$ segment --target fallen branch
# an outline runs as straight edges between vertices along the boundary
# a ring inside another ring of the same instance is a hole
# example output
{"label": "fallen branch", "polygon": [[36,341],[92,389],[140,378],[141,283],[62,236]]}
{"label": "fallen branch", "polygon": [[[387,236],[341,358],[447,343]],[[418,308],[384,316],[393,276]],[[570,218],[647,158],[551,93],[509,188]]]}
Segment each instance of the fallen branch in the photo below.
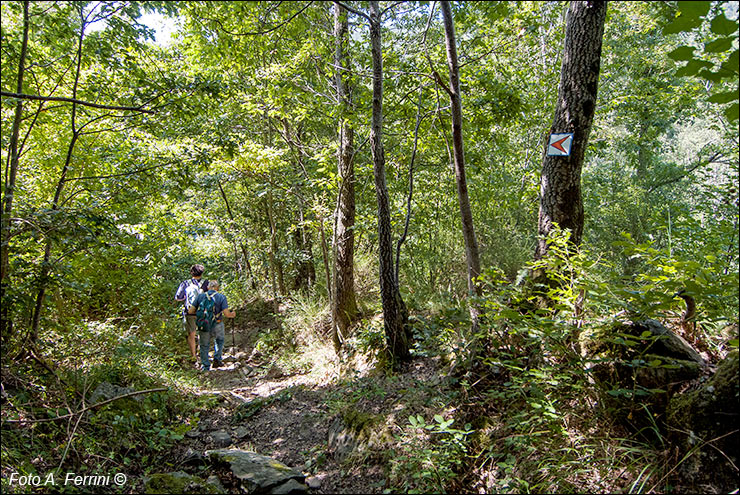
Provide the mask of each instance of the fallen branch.
{"label": "fallen branch", "polygon": [[152,389],[141,391],[137,391],[115,397],[92,405],[75,412],[66,415],[53,418],[26,420],[6,420],[7,423],[38,423],[55,421],[70,418],[107,404],[117,400],[130,397],[149,393],[167,391],[169,388],[158,388],[156,389]]}

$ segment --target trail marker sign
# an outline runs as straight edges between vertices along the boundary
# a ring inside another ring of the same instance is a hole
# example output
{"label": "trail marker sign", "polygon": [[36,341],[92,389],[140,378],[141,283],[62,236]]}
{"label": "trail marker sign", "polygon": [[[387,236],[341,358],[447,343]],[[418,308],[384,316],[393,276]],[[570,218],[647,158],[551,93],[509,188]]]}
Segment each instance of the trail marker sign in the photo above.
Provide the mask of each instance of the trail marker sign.
{"label": "trail marker sign", "polygon": [[570,156],[571,148],[573,141],[573,133],[554,133],[550,135],[547,153],[548,156]]}

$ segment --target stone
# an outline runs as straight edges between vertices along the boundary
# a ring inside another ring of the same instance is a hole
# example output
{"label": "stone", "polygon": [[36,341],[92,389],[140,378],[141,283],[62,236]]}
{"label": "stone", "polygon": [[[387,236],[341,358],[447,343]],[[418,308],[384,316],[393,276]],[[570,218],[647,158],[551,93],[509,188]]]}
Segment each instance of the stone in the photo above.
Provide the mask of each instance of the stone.
{"label": "stone", "polygon": [[653,426],[656,422],[662,426],[670,399],[685,383],[701,376],[707,365],[700,355],[683,339],[669,330],[656,320],[649,319],[620,324],[612,328],[604,328],[591,335],[581,334],[582,353],[596,362],[588,371],[603,392],[601,402],[606,408],[615,410],[618,417],[623,418],[626,424],[637,429]]}
{"label": "stone", "polygon": [[670,443],[678,446],[680,456],[686,459],[678,468],[679,473],[685,483],[691,483],[693,489],[686,492],[707,492],[707,487],[712,487],[711,492],[728,493],[737,489],[737,466],[740,460],[740,434],[737,429],[738,405],[740,398],[740,360],[738,351],[734,350],[719,364],[715,373],[700,389],[673,397],[668,405],[667,419]]}
{"label": "stone", "polygon": [[272,458],[255,453],[237,449],[219,449],[206,451],[206,455],[210,458],[214,465],[228,467],[234,476],[248,493],[268,493],[291,480],[296,481],[298,485],[292,484],[284,487],[287,491],[278,493],[303,493],[290,491],[303,484],[305,476],[301,473]]}
{"label": "stone", "polygon": [[152,494],[220,494],[227,493],[223,486],[211,484],[196,476],[193,476],[181,471],[168,473],[156,473],[144,479],[144,492]]}
{"label": "stone", "polygon": [[357,448],[358,442],[356,436],[345,424],[340,415],[331,420],[328,430],[328,451],[340,462],[347,458]]}
{"label": "stone", "polygon": [[243,426],[238,426],[233,434],[240,440],[245,438],[250,435],[249,434],[249,430]]}
{"label": "stone", "polygon": [[223,430],[219,430],[211,433],[211,439],[213,443],[216,448],[223,448],[227,447],[232,444],[232,439],[230,435],[227,431]]}
{"label": "stone", "polygon": [[218,476],[214,475],[210,475],[206,480],[205,484],[216,490],[216,493],[227,493],[227,490],[223,486]]}
{"label": "stone", "polygon": [[[92,405],[124,395],[132,393],[137,390],[133,388],[116,386],[106,381],[100,383],[93,392],[89,400],[90,405]],[[142,396],[134,396],[130,398],[138,401],[142,401]]]}
{"label": "stone", "polygon": [[362,451],[368,448],[373,449],[381,449],[391,438],[388,428],[384,424],[384,418],[378,415],[361,411],[348,406],[330,421],[327,442],[328,450],[340,463],[353,453]]}
{"label": "stone", "polygon": [[205,465],[207,461],[206,460],[202,453],[189,448],[184,455],[181,464],[186,465],[192,466]]}
{"label": "stone", "polygon": [[193,428],[195,429],[188,430],[185,434],[186,437],[189,438],[193,439],[197,438],[201,436],[201,431],[197,428]]}
{"label": "stone", "polygon": [[283,371],[280,367],[273,365],[266,373],[264,377],[266,379],[272,380],[274,379],[278,379],[284,377],[285,375]]}
{"label": "stone", "polygon": [[295,480],[296,479],[292,479],[270,490],[268,493],[274,495],[294,495],[303,494],[308,492],[308,486]]}
{"label": "stone", "polygon": [[322,480],[320,477],[316,476],[312,476],[307,478],[306,479],[306,483],[309,488],[309,489],[316,490],[320,489],[322,484]]}
{"label": "stone", "polygon": [[622,328],[627,333],[636,337],[640,337],[645,332],[650,332],[651,336],[656,338],[653,343],[648,342],[646,350],[655,355],[664,356],[686,361],[692,361],[702,364],[706,363],[694,348],[684,339],[669,330],[659,322],[652,319],[634,322]]}

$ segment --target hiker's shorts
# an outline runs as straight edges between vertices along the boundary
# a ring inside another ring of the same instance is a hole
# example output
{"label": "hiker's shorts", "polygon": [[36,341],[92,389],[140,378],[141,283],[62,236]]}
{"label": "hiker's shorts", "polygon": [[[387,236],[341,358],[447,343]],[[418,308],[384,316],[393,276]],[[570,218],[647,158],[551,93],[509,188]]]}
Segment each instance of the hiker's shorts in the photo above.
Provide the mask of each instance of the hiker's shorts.
{"label": "hiker's shorts", "polygon": [[183,315],[182,322],[183,326],[183,330],[189,333],[197,331],[196,324],[196,315]]}

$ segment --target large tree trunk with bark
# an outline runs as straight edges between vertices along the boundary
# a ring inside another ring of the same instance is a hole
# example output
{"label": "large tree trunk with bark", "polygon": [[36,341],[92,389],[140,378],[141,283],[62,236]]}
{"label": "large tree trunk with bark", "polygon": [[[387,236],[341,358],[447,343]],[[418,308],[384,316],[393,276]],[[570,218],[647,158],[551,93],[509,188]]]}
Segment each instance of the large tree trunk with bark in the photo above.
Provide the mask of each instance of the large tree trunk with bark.
{"label": "large tree trunk with bark", "polygon": [[383,83],[380,9],[377,1],[370,1],[370,33],[373,67],[373,79],[372,120],[370,138],[378,211],[379,273],[385,332],[391,353],[396,360],[404,360],[409,358],[409,338],[407,325],[408,313],[401,296],[394,272],[389,201],[385,175],[385,162],[382,138],[382,81]]}
{"label": "large tree trunk with bark", "polygon": [[574,245],[579,245],[582,239],[584,220],[583,204],[581,190],[581,172],[588,139],[594,115],[597,93],[606,5],[603,1],[575,1],[570,4],[567,16],[563,57],[558,98],[553,123],[549,133],[573,133],[570,156],[549,156],[547,152],[549,144],[546,138],[541,178],[538,228],[539,238],[534,258],[541,259],[547,254],[547,239],[555,223],[571,232],[570,242]]}
{"label": "large tree trunk with bark", "polygon": [[449,1],[442,1],[441,5],[444,22],[447,57],[450,75],[450,85],[449,90],[451,105],[454,167],[463,234],[465,245],[468,277],[469,305],[472,327],[475,332],[478,328],[479,310],[474,300],[480,293],[479,287],[475,280],[480,274],[480,261],[478,245],[475,233],[467,186],[462,129],[462,110],[459,77],[459,70],[456,47],[456,41],[453,18]]}
{"label": "large tree trunk with bark", "polygon": [[343,110],[339,129],[338,171],[340,182],[337,205],[333,244],[333,280],[332,307],[332,336],[335,350],[339,350],[351,324],[358,314],[354,286],[354,234],[355,212],[355,179],[353,159],[353,140],[354,132],[346,117],[352,106],[351,89],[345,84],[348,74],[348,18],[346,10],[337,4],[334,4],[335,21],[334,30],[336,45],[334,60],[336,70],[335,81],[338,102]]}

